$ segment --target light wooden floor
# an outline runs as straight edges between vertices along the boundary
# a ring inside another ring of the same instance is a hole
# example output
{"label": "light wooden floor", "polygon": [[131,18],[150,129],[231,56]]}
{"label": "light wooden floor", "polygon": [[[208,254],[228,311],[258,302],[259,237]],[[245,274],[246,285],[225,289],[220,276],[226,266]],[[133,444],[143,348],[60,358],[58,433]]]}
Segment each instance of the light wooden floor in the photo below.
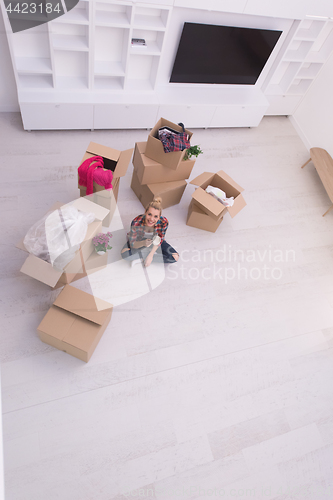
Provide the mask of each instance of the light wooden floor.
{"label": "light wooden floor", "polygon": [[148,279],[139,266],[129,270],[125,262],[118,262],[118,252],[131,219],[143,210],[130,188],[132,165],[120,183],[119,216],[113,223],[114,241],[107,273],[90,282],[76,282],[75,287],[92,288],[117,304],[110,324],[88,365],[41,342],[35,329],[58,293],[18,272],[26,256],[13,246],[56,200],[67,202],[78,196],[76,169],[90,140],[122,150],[146,139],[148,131],[23,132],[19,114],[0,114],[2,188],[0,197],[2,242],[1,249],[1,362],[5,459],[6,500],[118,500],[126,498],[154,498],[160,500],[232,499],[329,500],[333,492],[333,212],[322,218],[330,202],[311,163],[301,170],[309,154],[287,118],[266,117],[256,129],[194,130],[193,141],[204,150],[192,174],[223,169],[243,187],[247,207],[232,220],[228,214],[215,235],[185,225],[187,209],[194,187],[188,186],[180,204],[164,211],[170,222],[167,239],[181,254],[179,262],[163,271],[152,266]]}

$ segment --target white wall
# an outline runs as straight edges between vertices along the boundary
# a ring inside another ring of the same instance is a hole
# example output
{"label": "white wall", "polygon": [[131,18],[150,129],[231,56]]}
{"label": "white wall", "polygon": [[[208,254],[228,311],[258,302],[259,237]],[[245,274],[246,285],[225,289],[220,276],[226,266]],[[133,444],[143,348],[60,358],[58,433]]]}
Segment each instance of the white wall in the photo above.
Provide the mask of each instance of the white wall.
{"label": "white wall", "polygon": [[16,84],[10,56],[3,18],[1,8],[0,11],[0,112],[19,111],[18,96],[17,98]]}
{"label": "white wall", "polygon": [[[0,394],[0,500],[4,500],[5,496],[4,487],[4,470],[3,453],[3,449],[2,428],[2,412],[1,391]],[[0,380],[0,389],[1,387],[1,378]]]}
{"label": "white wall", "polygon": [[327,150],[333,158],[333,70],[333,53],[329,59],[324,66],[299,105],[291,118],[291,120],[307,148],[316,147],[321,147]]}

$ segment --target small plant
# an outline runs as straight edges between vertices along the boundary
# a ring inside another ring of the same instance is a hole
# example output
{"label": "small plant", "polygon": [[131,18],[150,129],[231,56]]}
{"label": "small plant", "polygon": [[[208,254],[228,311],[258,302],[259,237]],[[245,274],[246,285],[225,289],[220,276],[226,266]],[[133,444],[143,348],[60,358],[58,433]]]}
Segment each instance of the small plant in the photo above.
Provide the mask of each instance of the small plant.
{"label": "small plant", "polygon": [[94,237],[93,237],[92,241],[96,252],[105,252],[110,249],[113,248],[109,245],[109,241],[113,235],[109,232],[106,233],[100,233]]}
{"label": "small plant", "polygon": [[184,156],[184,160],[188,160],[189,159],[193,156],[198,157],[199,154],[203,154],[203,152],[200,147],[199,145],[193,145],[195,146],[191,146],[188,150],[187,148],[185,155]]}

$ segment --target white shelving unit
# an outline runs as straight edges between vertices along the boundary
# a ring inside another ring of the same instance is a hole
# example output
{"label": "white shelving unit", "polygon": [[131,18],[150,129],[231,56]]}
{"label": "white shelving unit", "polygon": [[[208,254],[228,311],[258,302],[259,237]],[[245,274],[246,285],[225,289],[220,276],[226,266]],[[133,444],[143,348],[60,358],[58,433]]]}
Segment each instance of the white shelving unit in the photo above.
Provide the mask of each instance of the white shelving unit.
{"label": "white shelving unit", "polygon": [[[175,39],[180,33],[182,22],[223,22],[224,16],[235,7],[234,22],[246,23],[242,5],[245,0],[233,2],[226,0],[211,3],[212,12],[205,11],[206,5],[199,1],[187,2],[168,0],[82,0],[67,14],[43,25],[13,35],[2,3],[7,35],[13,64],[24,128],[28,130],[37,129],[147,128],[163,115],[175,121],[182,119],[188,127],[210,127],[257,126],[264,114],[291,114],[333,50],[333,34],[331,21],[316,19],[287,22],[286,35],[274,62],[268,71],[266,81],[249,88],[238,88],[214,86],[208,90],[205,86],[176,86],[168,84],[169,66],[176,50]],[[143,38],[147,43],[142,47],[132,45],[131,38]],[[276,23],[261,19],[259,24],[276,27]],[[249,14],[249,27],[253,21],[253,16]]]}
{"label": "white shelving unit", "polygon": [[294,33],[287,48],[284,52],[274,73],[266,83],[264,92],[271,105],[265,114],[292,114],[299,102],[307,91],[331,53],[333,49],[333,24],[331,20],[327,19],[309,19],[311,18],[300,21],[295,21],[295,25]]}

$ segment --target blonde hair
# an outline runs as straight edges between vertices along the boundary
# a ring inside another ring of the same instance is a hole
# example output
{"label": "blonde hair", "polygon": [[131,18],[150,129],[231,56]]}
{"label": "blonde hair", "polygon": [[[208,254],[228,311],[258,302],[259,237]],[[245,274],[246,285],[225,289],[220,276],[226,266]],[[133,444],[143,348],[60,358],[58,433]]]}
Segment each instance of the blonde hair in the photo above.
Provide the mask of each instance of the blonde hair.
{"label": "blonde hair", "polygon": [[156,197],[158,198],[155,198],[147,205],[145,209],[145,213],[147,212],[150,207],[151,207],[160,211],[160,216],[162,212],[162,207],[161,202],[162,204],[162,198],[160,197]]}

